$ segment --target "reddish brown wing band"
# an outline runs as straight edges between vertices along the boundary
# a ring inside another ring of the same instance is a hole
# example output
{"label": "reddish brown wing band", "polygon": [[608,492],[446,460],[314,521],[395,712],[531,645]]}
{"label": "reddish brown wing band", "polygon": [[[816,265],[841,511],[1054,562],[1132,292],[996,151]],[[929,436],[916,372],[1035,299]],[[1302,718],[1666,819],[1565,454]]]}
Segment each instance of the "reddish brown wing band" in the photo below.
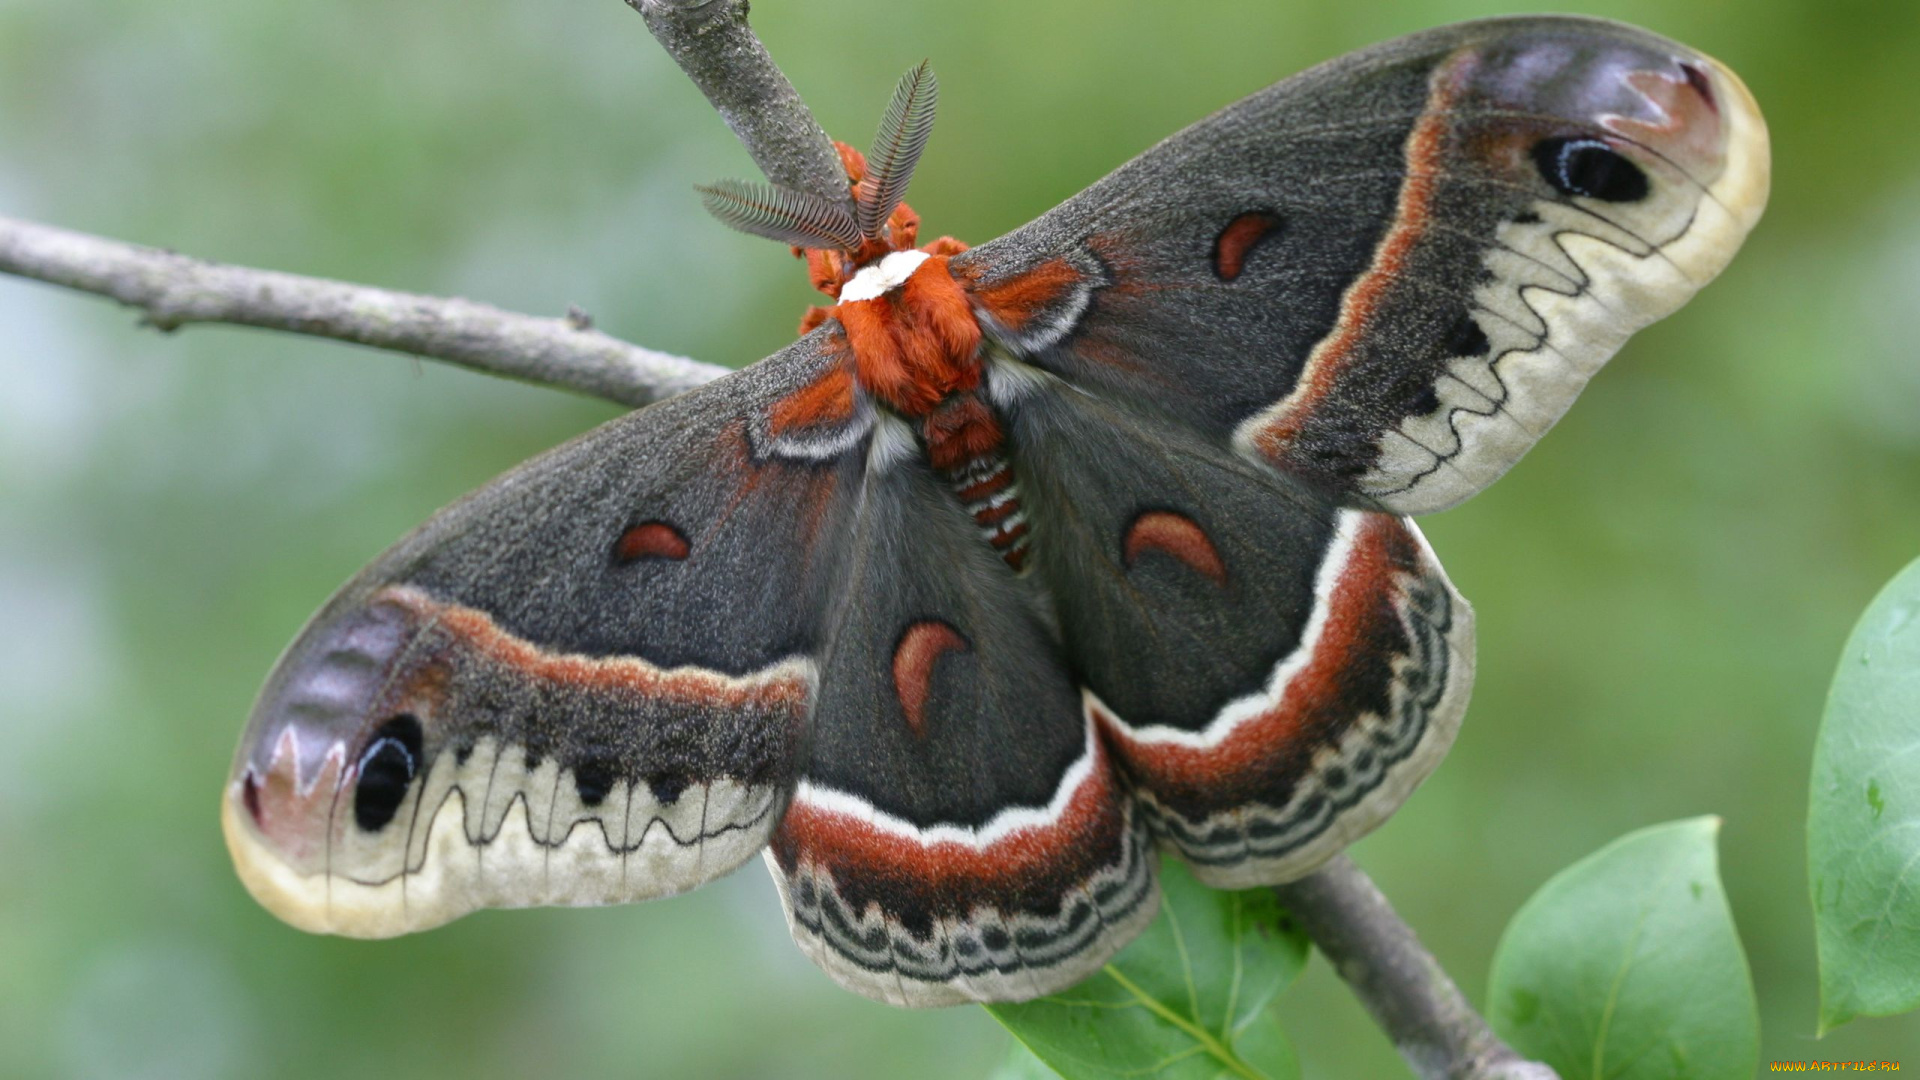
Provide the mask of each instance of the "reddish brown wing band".
{"label": "reddish brown wing band", "polygon": [[845,987],[891,1003],[917,1006],[1028,999],[1071,985],[1097,969],[1155,915],[1158,904],[1153,852],[1142,819],[1116,776],[1088,705],[1083,754],[1067,769],[1053,797],[1043,805],[1006,807],[979,826],[943,824],[924,828],[878,809],[857,795],[804,783],[767,853],[796,937],[806,952]]}

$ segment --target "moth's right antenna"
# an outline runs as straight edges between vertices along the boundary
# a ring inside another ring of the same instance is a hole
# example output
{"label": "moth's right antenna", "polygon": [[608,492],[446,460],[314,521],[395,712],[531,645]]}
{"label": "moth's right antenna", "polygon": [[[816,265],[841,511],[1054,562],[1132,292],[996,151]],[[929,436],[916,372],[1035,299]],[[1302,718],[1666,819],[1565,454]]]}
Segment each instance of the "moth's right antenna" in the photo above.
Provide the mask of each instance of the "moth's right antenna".
{"label": "moth's right antenna", "polygon": [[867,169],[857,189],[855,212],[860,233],[866,237],[879,239],[894,209],[901,203],[918,160],[931,134],[937,99],[937,81],[927,59],[903,76],[883,117],[867,160]]}

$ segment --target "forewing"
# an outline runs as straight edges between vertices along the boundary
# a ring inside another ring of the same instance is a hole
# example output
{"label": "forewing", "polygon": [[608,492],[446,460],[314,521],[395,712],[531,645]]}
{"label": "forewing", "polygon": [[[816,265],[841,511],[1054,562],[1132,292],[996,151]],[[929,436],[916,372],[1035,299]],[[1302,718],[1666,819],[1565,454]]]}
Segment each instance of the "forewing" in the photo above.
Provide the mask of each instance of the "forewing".
{"label": "forewing", "polygon": [[1190,431],[1042,377],[1030,380],[1008,407],[1009,435],[1034,536],[1034,572],[1053,595],[1070,665],[1085,680],[1093,714],[1164,842],[1189,862],[1202,880],[1220,888],[1272,884],[1302,876],[1389,816],[1444,755],[1464,713],[1473,675],[1472,614],[1408,519],[1336,506],[1302,484],[1271,473]]}
{"label": "forewing", "polygon": [[1076,384],[1123,397],[1306,482],[1347,506],[1420,514],[1461,502],[1504,472],[1558,419],[1587,380],[1634,331],[1678,308],[1729,260],[1766,202],[1767,133],[1751,98],[1732,72],[1684,47],[1620,24],[1577,18],[1522,18],[1462,24],[1390,42],[1315,68],[1235,104],[1166,141],[1029,226],[953,259],[997,347]]}
{"label": "forewing", "polygon": [[1095,970],[1152,918],[1158,897],[1147,830],[1110,766],[1110,755],[1048,624],[1046,597],[1009,572],[953,497],[917,454],[887,460],[868,477],[850,550],[848,588],[835,614],[821,672],[821,697],[800,787],[767,852],[797,941],[836,981],[871,998],[912,1006],[1025,999],[1063,989]]}
{"label": "forewing", "polygon": [[223,809],[228,839],[242,877],[265,905],[303,929],[379,937],[432,926],[480,907],[619,902],[681,891],[735,867],[763,846],[790,796],[818,686],[823,630],[873,422],[871,410],[852,392],[842,348],[823,331],[752,368],[610,423],[511,472],[430,520],[352,580],[309,625],[271,675],[246,730]]}

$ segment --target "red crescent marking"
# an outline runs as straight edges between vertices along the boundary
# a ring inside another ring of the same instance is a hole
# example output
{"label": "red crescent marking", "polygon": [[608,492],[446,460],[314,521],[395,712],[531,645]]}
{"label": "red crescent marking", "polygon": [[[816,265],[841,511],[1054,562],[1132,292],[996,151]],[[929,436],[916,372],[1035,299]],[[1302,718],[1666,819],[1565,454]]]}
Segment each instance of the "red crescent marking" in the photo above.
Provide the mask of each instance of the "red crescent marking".
{"label": "red crescent marking", "polygon": [[1125,535],[1123,552],[1126,565],[1131,570],[1141,554],[1149,550],[1160,550],[1221,586],[1226,585],[1227,574],[1223,563],[1205,531],[1192,519],[1176,513],[1164,511],[1152,511],[1141,514]]}
{"label": "red crescent marking", "polygon": [[929,693],[934,662],[944,653],[969,650],[969,645],[959,633],[946,623],[934,619],[913,623],[903,634],[894,654],[892,672],[897,696],[902,706],[909,727],[916,735],[924,737],[926,733],[924,710]]}
{"label": "red crescent marking", "polygon": [[687,539],[678,529],[664,522],[650,521],[630,528],[621,537],[616,546],[616,556],[622,563],[649,557],[677,561],[686,559],[690,550]]}
{"label": "red crescent marking", "polygon": [[1281,463],[1318,403],[1334,392],[1390,288],[1401,280],[1413,250],[1424,236],[1432,211],[1431,205],[1442,171],[1439,160],[1445,148],[1444,136],[1448,128],[1447,110],[1465,67],[1462,58],[1443,63],[1433,74],[1431,100],[1408,136],[1405,152],[1406,175],[1398,195],[1395,218],[1368,268],[1346,289],[1334,329],[1312,351],[1296,385],[1273,416],[1254,431],[1253,442],[1272,462]]}
{"label": "red crescent marking", "polygon": [[1324,626],[1307,663],[1287,683],[1276,706],[1240,722],[1219,744],[1204,748],[1134,741],[1112,717],[1098,710],[1094,713],[1129,769],[1156,793],[1179,800],[1213,802],[1239,782],[1253,781],[1272,787],[1260,777],[1297,777],[1310,770],[1312,751],[1335,740],[1355,718],[1346,698],[1352,683],[1379,675],[1366,660],[1380,651],[1383,641],[1404,633],[1394,604],[1396,576],[1418,565],[1417,549],[1397,518],[1370,515],[1356,537],[1335,584]]}
{"label": "red crescent marking", "polygon": [[1229,223],[1216,239],[1214,251],[1215,268],[1218,276],[1227,281],[1235,280],[1243,271],[1246,257],[1255,246],[1281,224],[1281,218],[1269,212],[1257,211],[1242,214]]}

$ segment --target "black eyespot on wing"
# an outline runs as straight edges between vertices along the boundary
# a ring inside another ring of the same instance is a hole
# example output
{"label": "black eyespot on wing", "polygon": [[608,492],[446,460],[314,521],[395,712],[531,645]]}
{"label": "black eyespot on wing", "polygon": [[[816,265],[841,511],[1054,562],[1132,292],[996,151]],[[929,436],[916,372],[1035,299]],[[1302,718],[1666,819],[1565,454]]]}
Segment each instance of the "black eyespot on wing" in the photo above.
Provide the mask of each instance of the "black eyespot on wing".
{"label": "black eyespot on wing", "polygon": [[1533,151],[1534,162],[1545,180],[1562,194],[1594,198],[1610,202],[1633,202],[1644,198],[1649,193],[1649,182],[1643,170],[1602,141],[1586,138],[1552,138],[1536,144]]}
{"label": "black eyespot on wing", "polygon": [[378,831],[393,819],[417,772],[422,750],[422,730],[418,719],[409,714],[399,714],[382,723],[362,755],[354,795],[354,816],[359,829],[369,832]]}
{"label": "black eyespot on wing", "polygon": [[605,759],[591,759],[579,765],[573,770],[577,795],[584,806],[591,808],[600,805],[611,791],[615,781],[615,771],[613,763]]}

